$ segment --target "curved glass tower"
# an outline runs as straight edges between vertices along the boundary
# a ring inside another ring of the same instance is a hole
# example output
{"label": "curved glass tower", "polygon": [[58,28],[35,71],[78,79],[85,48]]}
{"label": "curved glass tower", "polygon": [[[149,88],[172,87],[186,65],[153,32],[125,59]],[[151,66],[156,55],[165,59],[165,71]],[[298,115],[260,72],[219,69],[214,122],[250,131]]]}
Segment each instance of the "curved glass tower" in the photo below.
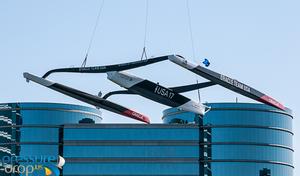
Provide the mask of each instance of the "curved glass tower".
{"label": "curved glass tower", "polygon": [[211,152],[210,157],[207,158],[207,166],[211,165],[211,171],[213,176],[242,176],[246,174],[250,176],[262,175],[268,172],[273,176],[293,176],[293,146],[292,142],[293,138],[292,125],[292,118],[291,111],[285,112],[269,106],[261,104],[237,103],[214,103],[208,105],[212,107],[210,112],[205,115],[204,124],[211,134],[211,141],[207,140],[208,144],[207,146]]}
{"label": "curved glass tower", "polygon": [[164,124],[197,124],[202,125],[203,123],[203,118],[201,115],[193,113],[194,112],[189,112],[181,110],[180,110],[177,108],[170,108],[163,111],[163,115],[162,119]]}
{"label": "curved glass tower", "polygon": [[[60,131],[60,125],[67,124],[90,123],[100,123],[102,119],[100,111],[96,110],[97,109],[81,106],[68,104],[46,103],[11,103],[7,104],[0,104],[0,155],[1,159],[5,156],[11,157],[18,156],[24,157],[35,156],[56,156],[60,154],[63,147],[61,142],[62,138]],[[3,172],[3,162],[1,162],[1,166],[0,175],[6,175]]]}
{"label": "curved glass tower", "polygon": [[[209,176],[245,176],[243,175],[252,176],[293,176],[293,140],[292,123],[293,117],[291,111],[285,112],[264,104],[240,103],[212,103],[207,105],[213,108],[203,117],[203,142],[202,144],[204,153],[201,159],[204,165],[204,175]],[[183,124],[186,122],[193,123],[194,116],[187,112],[178,112],[174,109],[165,110],[163,119],[165,123],[177,123],[181,120],[173,120],[176,119],[182,119]]]}

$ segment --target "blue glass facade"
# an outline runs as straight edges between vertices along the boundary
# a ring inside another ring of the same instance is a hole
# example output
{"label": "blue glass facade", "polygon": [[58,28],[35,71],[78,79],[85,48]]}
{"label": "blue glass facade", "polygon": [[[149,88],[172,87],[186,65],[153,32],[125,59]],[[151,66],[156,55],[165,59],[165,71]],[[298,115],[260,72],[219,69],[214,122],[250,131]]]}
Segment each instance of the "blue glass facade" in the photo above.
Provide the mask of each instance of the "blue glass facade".
{"label": "blue glass facade", "polygon": [[199,141],[202,137],[198,125],[164,124],[154,124],[150,125],[138,124],[97,124],[93,125],[66,125],[64,128],[64,145],[63,154],[67,162],[63,169],[63,175],[98,175],[115,176],[120,175],[125,176],[144,176],[148,175],[159,176],[163,175],[174,176],[180,176],[184,175],[195,176],[202,175],[203,167],[199,159],[203,152],[200,148]]}
{"label": "blue glass facade", "polygon": [[[63,104],[41,103],[14,103],[0,105],[0,157],[6,156],[47,155],[61,155],[66,159],[66,163],[61,171],[61,175],[72,176],[95,176],[99,175],[112,176],[145,176],[149,175],[162,176],[246,176],[260,176],[264,172],[268,172],[273,176],[293,176],[293,141],[292,122],[293,118],[290,111],[284,112],[263,104],[237,103],[218,103],[206,104],[212,108],[204,117],[188,112],[180,111],[175,108],[165,110],[163,118],[164,124],[101,124],[101,113],[96,109],[80,106]],[[0,170],[0,175],[6,175]]]}
{"label": "blue glass facade", "polygon": [[[239,103],[213,103],[211,104],[206,104],[212,108],[203,118],[203,122],[202,127],[204,136],[202,144],[204,169],[204,174],[208,176],[245,176],[258,176],[266,170],[273,176],[293,176],[293,146],[292,117],[290,109],[285,112],[269,106],[261,104]],[[166,123],[193,123],[195,117],[189,112],[179,111],[173,108],[164,111],[163,121]]]}
{"label": "blue glass facade", "polygon": [[203,120],[204,127],[210,132],[210,138],[205,146],[204,150],[209,151],[209,155],[205,159],[205,163],[206,169],[210,171],[213,176],[240,176],[245,175],[245,170],[249,176],[254,176],[259,175],[261,170],[265,169],[269,170],[272,176],[280,176],[284,175],[289,176],[293,176],[293,143],[292,120],[293,118],[290,111],[285,112],[269,106],[261,104],[237,103],[213,103],[208,105],[212,107],[211,111],[206,114]]}
{"label": "blue glass facade", "polygon": [[[60,127],[64,124],[76,124],[85,119],[89,119],[96,123],[100,123],[102,119],[100,111],[96,110],[97,109],[82,106],[66,104],[46,103],[11,103],[7,104],[0,104],[0,155],[1,159],[5,156],[13,157],[16,156],[56,156],[61,153],[61,148]],[[3,172],[2,161],[1,166],[0,175],[9,175]]]}
{"label": "blue glass facade", "polygon": [[211,111],[206,114],[203,121],[204,127],[209,130],[211,136],[207,143],[206,147],[210,153],[206,159],[205,164],[213,176],[242,176],[246,174],[249,176],[254,176],[259,175],[261,170],[265,169],[269,170],[272,176],[293,176],[293,143],[292,120],[293,118],[290,111],[285,112],[269,106],[261,104],[237,103],[213,103],[208,105],[212,107]]}

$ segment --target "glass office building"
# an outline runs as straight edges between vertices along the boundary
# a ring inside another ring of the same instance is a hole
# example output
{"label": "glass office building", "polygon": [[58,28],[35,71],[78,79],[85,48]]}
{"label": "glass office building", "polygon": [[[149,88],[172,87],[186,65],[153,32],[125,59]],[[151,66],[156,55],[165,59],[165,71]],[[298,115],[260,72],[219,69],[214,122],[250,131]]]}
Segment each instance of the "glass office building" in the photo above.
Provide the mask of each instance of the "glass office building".
{"label": "glass office building", "polygon": [[263,170],[267,171],[268,169],[272,176],[293,176],[293,145],[292,118],[291,111],[285,112],[269,106],[261,104],[235,103],[213,103],[215,104],[209,104],[213,109],[204,117],[204,125],[207,130],[210,130],[211,136],[211,140],[207,140],[211,153],[206,162],[207,165],[210,165],[211,171],[213,176],[241,176],[246,174],[250,176],[256,176],[264,173]]}
{"label": "glass office building", "polygon": [[[11,103],[7,104],[0,104],[0,155],[1,159],[5,156],[13,157],[14,156],[22,156],[26,157],[33,156],[59,156],[62,151],[60,127],[64,124],[93,123],[100,123],[102,119],[100,111],[96,110],[97,109],[82,106],[66,104],[46,103]],[[8,175],[3,170],[3,162],[1,162],[0,175]]]}
{"label": "glass office building", "polygon": [[204,117],[188,112],[181,111],[175,108],[168,109],[163,112],[163,124],[101,124],[101,115],[98,110],[81,106],[63,104],[41,103],[18,103],[16,104],[1,104],[0,109],[0,155],[55,155],[59,154],[66,159],[66,163],[61,171],[61,175],[72,176],[95,176],[99,175],[112,176],[210,176],[293,176],[293,139],[292,124],[293,116],[289,110],[285,112],[263,104],[239,103],[218,103],[206,104],[212,108]]}
{"label": "glass office building", "polygon": [[[290,110],[285,112],[269,106],[261,104],[239,103],[213,103],[208,105],[212,109],[204,116],[202,129],[204,138],[202,143],[204,154],[203,153],[204,173],[208,176],[259,176],[293,176],[293,142],[292,121],[293,117]],[[178,123],[184,114],[183,123],[193,123],[194,117],[192,113],[179,111],[175,109],[169,109],[164,112],[163,119],[165,123],[176,122]]]}
{"label": "glass office building", "polygon": [[64,130],[64,144],[63,155],[67,162],[63,169],[63,175],[68,176],[80,175],[89,176],[103,175],[108,176],[186,176],[197,176],[202,175],[203,167],[198,159],[203,153],[199,145],[199,141],[202,137],[198,125],[164,124],[153,124],[149,125],[143,124],[102,124],[86,125],[82,124],[80,125],[65,125]]}

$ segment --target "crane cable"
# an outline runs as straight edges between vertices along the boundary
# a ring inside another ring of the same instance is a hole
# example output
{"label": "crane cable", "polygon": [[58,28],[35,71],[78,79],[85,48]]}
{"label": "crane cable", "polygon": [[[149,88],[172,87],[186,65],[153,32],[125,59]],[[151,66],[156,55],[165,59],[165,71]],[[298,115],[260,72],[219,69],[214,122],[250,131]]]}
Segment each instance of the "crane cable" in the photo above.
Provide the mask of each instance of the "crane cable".
{"label": "crane cable", "polygon": [[[193,35],[192,24],[190,10],[189,0],[186,0],[187,15],[188,19],[188,24],[189,28],[190,38],[191,45],[193,58],[194,62],[196,62],[195,53],[194,39]],[[197,91],[199,103],[201,102],[200,89],[197,89]],[[197,76],[195,75],[197,85],[199,82]]]}
{"label": "crane cable", "polygon": [[148,15],[149,11],[149,0],[146,0],[146,8],[145,6],[146,10],[145,18],[144,31],[144,38],[143,45],[143,49],[141,57],[141,61],[145,56],[145,59],[147,59],[146,46],[147,37],[148,27],[148,19],[149,13]]}
{"label": "crane cable", "polygon": [[83,62],[82,63],[81,67],[85,67],[87,62],[88,57],[92,44],[94,40],[98,25],[99,25],[100,18],[103,10],[105,0],[102,0],[101,4],[100,5],[100,6],[96,20],[92,33],[89,43],[85,57]]}

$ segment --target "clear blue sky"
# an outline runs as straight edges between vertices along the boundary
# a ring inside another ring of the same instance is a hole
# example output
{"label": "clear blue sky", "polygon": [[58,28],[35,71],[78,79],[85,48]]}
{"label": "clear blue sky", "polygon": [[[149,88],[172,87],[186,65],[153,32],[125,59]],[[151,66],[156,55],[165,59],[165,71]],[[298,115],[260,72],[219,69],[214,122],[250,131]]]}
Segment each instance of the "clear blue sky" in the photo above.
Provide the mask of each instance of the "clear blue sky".
{"label": "clear blue sky", "polygon": [[[191,16],[195,47],[195,60],[200,63],[205,58],[209,58],[211,62],[210,68],[237,79],[258,89],[273,97],[294,110],[295,154],[295,166],[300,166],[299,152],[300,144],[298,135],[300,131],[299,109],[300,41],[300,1],[292,0],[288,1],[264,0],[240,1],[236,0],[218,1],[204,1],[190,0]],[[25,71],[40,75],[44,74],[47,70],[59,67],[79,66],[84,58],[101,1],[95,0],[81,1],[67,0],[63,1],[59,0],[45,1],[30,0],[26,1],[0,1],[0,37],[1,81],[0,102],[31,101],[63,102],[78,104],[84,104],[36,84],[27,84],[21,74]],[[98,28],[87,65],[103,65],[138,60],[141,54],[143,43],[145,16],[145,0],[130,0],[124,1],[106,0]],[[186,2],[182,0],[149,0],[149,19],[147,39],[147,53],[151,56],[156,56],[175,53],[182,55],[193,60],[188,25]],[[167,86],[181,85],[195,82],[195,75],[169,62],[164,63],[129,71],[129,72]],[[120,88],[106,79],[106,75],[96,75],[54,74],[49,79],[95,94],[100,90],[104,93]],[[162,110],[167,107],[136,96],[124,96],[111,97],[111,99],[150,116],[152,122],[161,123]],[[204,102],[233,102],[237,96],[240,102],[254,102],[218,86],[200,91]],[[103,110],[104,122],[136,122]],[[185,95],[197,100],[196,92],[192,92]],[[296,170],[295,175],[300,175],[300,170]]]}

